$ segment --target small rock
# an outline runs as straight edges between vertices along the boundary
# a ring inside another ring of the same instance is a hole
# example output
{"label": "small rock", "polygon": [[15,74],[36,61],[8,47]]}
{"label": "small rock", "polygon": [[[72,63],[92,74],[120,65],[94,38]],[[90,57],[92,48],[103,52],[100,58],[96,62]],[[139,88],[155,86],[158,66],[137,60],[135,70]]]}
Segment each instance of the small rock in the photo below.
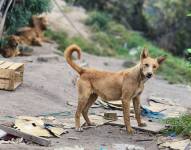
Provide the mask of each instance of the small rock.
{"label": "small rock", "polygon": [[39,56],[37,59],[38,62],[59,62],[59,57],[56,55],[45,55],[43,56]]}

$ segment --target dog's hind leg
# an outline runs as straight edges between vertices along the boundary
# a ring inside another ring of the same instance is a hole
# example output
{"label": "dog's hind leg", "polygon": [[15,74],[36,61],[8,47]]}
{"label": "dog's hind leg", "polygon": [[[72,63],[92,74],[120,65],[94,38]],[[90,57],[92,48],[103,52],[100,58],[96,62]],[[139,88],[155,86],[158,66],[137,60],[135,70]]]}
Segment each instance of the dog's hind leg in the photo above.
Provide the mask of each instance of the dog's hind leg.
{"label": "dog's hind leg", "polygon": [[141,117],[140,114],[141,116],[140,112],[141,114],[140,105],[140,96],[136,96],[138,97],[133,98],[133,103],[135,114],[136,119],[138,124],[138,126],[142,126],[142,127],[147,125],[141,121]]}
{"label": "dog's hind leg", "polygon": [[76,131],[82,131],[82,129],[80,125],[80,117],[82,113],[82,112],[85,108],[87,103],[88,103],[89,98],[91,94],[91,86],[89,82],[84,80],[79,79],[78,84],[78,89],[79,95],[78,100],[78,104],[75,116],[75,123]]}
{"label": "dog's hind leg", "polygon": [[82,114],[86,122],[86,123],[88,126],[95,125],[95,124],[91,122],[88,116],[88,111],[89,109],[96,100],[98,96],[98,95],[94,93],[92,94],[91,94],[85,107],[83,111],[82,110]]}

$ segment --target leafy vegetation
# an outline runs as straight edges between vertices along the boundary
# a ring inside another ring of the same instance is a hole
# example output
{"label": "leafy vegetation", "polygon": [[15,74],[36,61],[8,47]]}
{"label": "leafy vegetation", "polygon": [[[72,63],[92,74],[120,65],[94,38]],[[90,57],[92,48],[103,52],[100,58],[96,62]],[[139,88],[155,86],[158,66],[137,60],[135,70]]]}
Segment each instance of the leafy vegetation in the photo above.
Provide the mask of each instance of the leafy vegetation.
{"label": "leafy vegetation", "polygon": [[187,136],[191,137],[191,115],[186,114],[176,118],[169,118],[165,120],[165,123],[170,125],[170,127],[163,132],[168,134],[171,133],[175,133],[177,135],[182,134],[180,135]]}
{"label": "leafy vegetation", "polygon": [[93,41],[87,41],[89,40],[82,38],[84,37],[77,37],[69,38],[65,32],[64,31],[60,32],[54,32],[50,30],[47,30],[45,33],[46,36],[54,40],[58,43],[59,47],[58,48],[59,50],[64,51],[66,47],[70,45],[70,44],[74,44],[74,43],[80,46],[82,50],[88,53],[95,54],[95,55],[108,56],[113,56],[116,54],[114,54],[115,52],[110,49],[103,49],[99,44],[95,43],[91,42]]}
{"label": "leafy vegetation", "polygon": [[51,8],[51,0],[27,0],[22,2],[20,2],[15,4],[12,9],[9,10],[7,16],[5,24],[6,29],[5,29],[8,34],[12,34],[20,27],[28,25],[31,19],[32,15],[38,15],[44,12],[46,12],[50,10]]}

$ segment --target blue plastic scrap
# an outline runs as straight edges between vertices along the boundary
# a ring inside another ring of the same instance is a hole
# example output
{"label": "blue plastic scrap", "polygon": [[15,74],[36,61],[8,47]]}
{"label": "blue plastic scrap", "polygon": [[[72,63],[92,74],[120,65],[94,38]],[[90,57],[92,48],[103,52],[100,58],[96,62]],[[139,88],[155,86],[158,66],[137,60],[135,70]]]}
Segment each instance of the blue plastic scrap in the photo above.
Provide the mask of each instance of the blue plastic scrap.
{"label": "blue plastic scrap", "polygon": [[144,116],[148,117],[149,118],[158,119],[162,119],[166,116],[162,113],[160,112],[154,112],[143,106],[140,108],[142,108],[141,115]]}

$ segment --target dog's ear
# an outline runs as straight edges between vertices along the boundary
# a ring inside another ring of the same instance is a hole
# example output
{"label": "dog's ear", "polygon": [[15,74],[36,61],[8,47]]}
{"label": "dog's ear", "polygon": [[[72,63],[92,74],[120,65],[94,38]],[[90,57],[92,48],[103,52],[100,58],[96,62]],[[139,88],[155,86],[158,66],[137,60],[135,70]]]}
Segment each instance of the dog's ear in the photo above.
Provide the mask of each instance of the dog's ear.
{"label": "dog's ear", "polygon": [[159,64],[161,64],[165,59],[166,61],[167,56],[165,55],[166,56],[161,56],[157,58],[158,65]]}
{"label": "dog's ear", "polygon": [[147,47],[146,49],[145,47],[142,51],[141,56],[140,55],[141,60],[147,58],[149,56],[148,51]]}

